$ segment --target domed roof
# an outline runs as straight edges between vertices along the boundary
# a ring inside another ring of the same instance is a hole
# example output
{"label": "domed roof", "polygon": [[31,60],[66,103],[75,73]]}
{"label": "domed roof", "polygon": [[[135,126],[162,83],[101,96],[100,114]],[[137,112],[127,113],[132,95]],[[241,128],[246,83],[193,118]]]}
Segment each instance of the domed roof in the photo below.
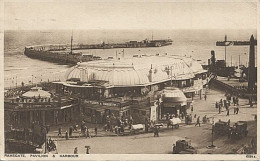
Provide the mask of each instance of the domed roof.
{"label": "domed roof", "polygon": [[[194,60],[190,59],[191,60],[183,58],[185,57],[164,55],[165,56],[150,56],[136,57],[129,59],[123,59],[119,60],[113,59],[101,60],[86,62],[79,63],[75,66],[68,70],[65,76],[66,80],[78,80],[82,82],[97,81],[104,81],[108,82],[108,86],[130,86],[147,85],[166,81],[171,80],[179,80],[189,79],[193,78],[198,71],[203,70],[200,64],[195,72],[192,68],[195,66],[192,66]],[[192,62],[190,66],[187,61]]]}
{"label": "domed roof", "polygon": [[43,88],[39,87],[34,87],[32,88],[31,89],[31,90],[23,94],[23,95],[21,96],[30,98],[37,97],[46,98],[50,98],[51,94],[48,92],[41,89]]}
{"label": "domed roof", "polygon": [[147,83],[149,83],[148,77],[147,77],[134,69],[133,65],[127,63],[123,63],[119,61],[115,62],[110,61],[98,60],[99,61],[84,63],[79,63],[75,66],[68,70],[65,76],[66,80],[74,79],[78,79],[81,81],[85,82],[99,80],[105,81],[109,82],[109,85],[116,86],[126,86],[139,85],[143,85]]}

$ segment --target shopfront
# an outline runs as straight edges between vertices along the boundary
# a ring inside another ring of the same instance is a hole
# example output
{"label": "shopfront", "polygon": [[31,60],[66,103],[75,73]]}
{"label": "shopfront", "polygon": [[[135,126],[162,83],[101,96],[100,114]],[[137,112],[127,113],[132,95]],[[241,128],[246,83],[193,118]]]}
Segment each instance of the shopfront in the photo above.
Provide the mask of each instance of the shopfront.
{"label": "shopfront", "polygon": [[171,115],[177,117],[184,113],[184,116],[187,112],[186,113],[187,107],[187,99],[183,92],[177,88],[167,87],[163,90],[162,95],[162,102],[160,106],[158,107],[162,108],[160,110],[161,112],[160,119],[166,119],[167,114],[168,115]]}

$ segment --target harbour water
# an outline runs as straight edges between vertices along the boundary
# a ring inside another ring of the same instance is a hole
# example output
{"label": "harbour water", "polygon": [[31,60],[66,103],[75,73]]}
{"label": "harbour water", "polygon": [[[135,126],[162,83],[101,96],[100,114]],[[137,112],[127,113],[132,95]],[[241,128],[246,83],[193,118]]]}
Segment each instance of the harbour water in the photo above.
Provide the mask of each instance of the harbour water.
{"label": "harbour water", "polygon": [[[152,39],[165,39],[170,38],[173,40],[173,44],[169,46],[148,48],[125,48],[123,53],[123,49],[101,49],[81,50],[75,51],[88,54],[92,54],[103,58],[112,57],[116,58],[116,51],[119,58],[128,58],[134,55],[151,55],[168,53],[169,54],[190,56],[197,60],[201,60],[201,64],[206,64],[209,57],[210,59],[210,51],[215,50],[217,59],[224,59],[224,47],[220,47],[216,46],[216,41],[223,41],[225,33],[229,40],[248,40],[252,34],[256,36],[256,30],[118,30],[79,30],[77,31],[73,31],[73,44],[82,43],[87,44],[104,42],[109,43],[124,42],[134,40],[140,41],[147,38]],[[26,46],[32,45],[53,44],[69,44],[72,32],[68,30],[57,31],[53,30],[51,31],[5,31],[4,44],[4,83],[5,88],[15,87],[17,85],[21,85],[21,82],[28,84],[44,81],[64,80],[63,77],[66,71],[70,66],[52,63],[29,58],[23,55],[25,45]],[[232,58],[232,65],[238,65],[239,55],[241,60],[240,64],[247,65],[248,60],[249,46],[229,46],[227,49],[227,65],[231,66],[231,56]]]}

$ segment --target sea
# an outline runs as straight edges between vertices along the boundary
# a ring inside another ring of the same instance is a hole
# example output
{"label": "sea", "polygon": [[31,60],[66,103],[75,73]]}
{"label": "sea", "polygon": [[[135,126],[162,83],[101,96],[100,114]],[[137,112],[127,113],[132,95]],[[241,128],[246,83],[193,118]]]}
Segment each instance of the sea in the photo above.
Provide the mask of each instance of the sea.
{"label": "sea", "polygon": [[[179,29],[171,30],[102,30],[97,29],[95,30],[14,30],[4,30],[4,85],[5,89],[12,88],[20,86],[22,82],[25,84],[36,84],[45,81],[65,81],[64,75],[71,66],[48,62],[29,58],[24,55],[24,48],[27,46],[49,44],[70,44],[72,34],[73,36],[73,44],[95,44],[104,42],[107,43],[121,43],[131,41],[141,41],[147,39],[152,40],[169,38],[173,40],[173,44],[169,46],[145,48],[105,49],[93,49],[76,51],[81,53],[91,54],[102,57],[104,59],[111,57],[115,58],[117,53],[118,57],[125,58],[129,58],[135,55],[151,55],[168,53],[166,54],[189,56],[198,61],[202,64],[206,64],[211,54],[211,50],[215,51],[217,60],[224,60],[225,47],[216,46],[216,41],[223,41],[226,34],[228,40],[239,40],[246,41],[250,39],[251,35],[256,36],[257,29],[239,30],[226,30],[220,29],[208,30],[189,29],[183,30]],[[226,49],[227,65],[230,66],[239,64],[239,54],[240,56],[240,64],[247,66],[248,65],[249,51],[249,46],[228,46]]]}

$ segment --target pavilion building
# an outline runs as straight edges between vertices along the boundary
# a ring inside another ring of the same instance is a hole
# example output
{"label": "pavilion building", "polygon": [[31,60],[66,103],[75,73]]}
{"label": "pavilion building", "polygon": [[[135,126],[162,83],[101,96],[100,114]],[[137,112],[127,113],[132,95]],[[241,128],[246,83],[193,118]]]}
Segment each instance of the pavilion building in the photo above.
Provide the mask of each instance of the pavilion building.
{"label": "pavilion building", "polygon": [[15,98],[5,98],[4,107],[5,105],[5,118],[6,122],[9,126],[5,128],[8,128],[10,125],[13,128],[31,128],[32,124],[36,124],[44,126],[61,124],[73,120],[76,115],[79,115],[76,113],[78,110],[78,100],[76,99],[58,95],[53,94],[48,91],[42,90],[42,87],[34,87],[30,89],[30,90]]}
{"label": "pavilion building", "polygon": [[[156,115],[156,120],[163,119],[166,113],[177,114],[177,112],[184,112],[190,106],[192,98],[197,94],[201,94],[203,87],[208,83],[208,74],[197,61],[189,57],[185,57],[165,54],[166,55],[146,56],[137,56],[127,59],[109,59],[78,63],[77,65],[68,70],[65,77],[67,82],[55,82],[54,87],[57,93],[70,96],[76,96],[80,98],[79,109],[82,117],[94,123],[103,123],[107,116],[122,117],[127,117],[132,116],[136,122],[143,122],[147,118]],[[171,89],[165,87],[176,87]],[[172,100],[170,97],[174,97]]]}

